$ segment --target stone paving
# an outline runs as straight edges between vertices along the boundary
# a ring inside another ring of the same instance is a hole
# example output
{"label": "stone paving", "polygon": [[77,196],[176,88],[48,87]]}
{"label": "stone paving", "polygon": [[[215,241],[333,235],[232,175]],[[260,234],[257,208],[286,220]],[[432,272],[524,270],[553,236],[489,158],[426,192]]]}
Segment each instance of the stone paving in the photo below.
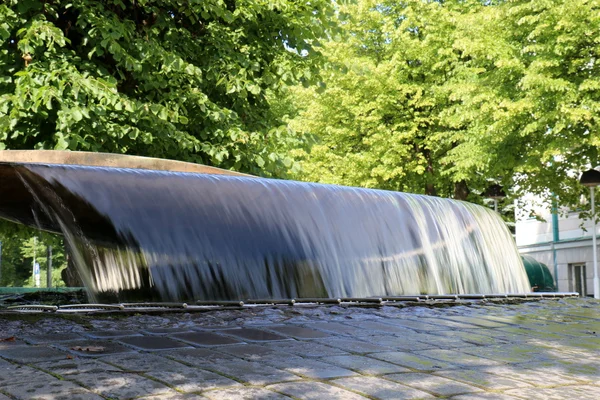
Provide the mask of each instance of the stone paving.
{"label": "stone paving", "polygon": [[0,314],[0,399],[166,399],[429,399],[434,398],[469,399],[600,399],[600,302],[590,299],[563,299],[507,304],[472,302],[446,307],[400,307],[280,306],[190,313],[84,316],[30,315],[9,316]]}

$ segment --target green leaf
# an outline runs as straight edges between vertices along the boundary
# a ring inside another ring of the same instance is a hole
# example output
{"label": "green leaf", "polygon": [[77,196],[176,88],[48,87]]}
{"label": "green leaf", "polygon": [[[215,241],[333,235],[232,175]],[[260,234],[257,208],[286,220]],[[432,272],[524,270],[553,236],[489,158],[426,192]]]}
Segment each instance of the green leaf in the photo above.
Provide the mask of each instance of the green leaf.
{"label": "green leaf", "polygon": [[73,119],[77,122],[81,121],[83,117],[82,113],[79,109],[75,108],[74,108],[70,110],[70,113]]}

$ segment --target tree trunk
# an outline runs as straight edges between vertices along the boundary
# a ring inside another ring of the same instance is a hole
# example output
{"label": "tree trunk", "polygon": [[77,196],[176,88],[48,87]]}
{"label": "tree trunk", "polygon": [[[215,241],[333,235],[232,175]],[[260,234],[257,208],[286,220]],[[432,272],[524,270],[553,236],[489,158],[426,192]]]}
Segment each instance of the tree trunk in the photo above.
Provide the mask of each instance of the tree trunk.
{"label": "tree trunk", "polygon": [[463,181],[455,182],[454,187],[454,199],[459,200],[466,200],[469,193],[469,190],[466,181],[462,180]]}
{"label": "tree trunk", "polygon": [[425,194],[431,196],[437,196],[437,191],[433,183],[426,183],[425,188]]}

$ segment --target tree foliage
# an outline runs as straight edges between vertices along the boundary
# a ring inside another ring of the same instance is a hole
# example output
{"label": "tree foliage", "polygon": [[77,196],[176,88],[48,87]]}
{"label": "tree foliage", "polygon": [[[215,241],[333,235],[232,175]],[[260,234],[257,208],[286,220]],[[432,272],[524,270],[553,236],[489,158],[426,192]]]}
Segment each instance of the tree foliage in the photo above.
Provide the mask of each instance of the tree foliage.
{"label": "tree foliage", "polygon": [[10,149],[64,149],[115,152],[185,160],[267,175],[281,173],[292,161],[278,151],[287,138],[278,118],[270,105],[285,85],[313,80],[319,63],[318,40],[328,28],[332,10],[330,2],[323,0],[305,2],[245,0],[6,0],[0,6],[0,147]]}
{"label": "tree foliage", "polygon": [[61,236],[38,231],[34,229],[8,222],[0,219],[1,266],[0,275],[0,287],[5,286],[26,287],[35,285],[32,274],[34,254],[36,261],[40,264],[41,276],[41,286],[46,287],[47,261],[47,247],[52,245],[52,265],[53,287],[65,286],[60,275],[61,270],[67,267],[64,249],[64,244]]}
{"label": "tree foliage", "polygon": [[304,161],[302,179],[467,198],[474,201],[491,181],[501,183],[516,197],[526,191],[549,196],[553,192],[565,204],[575,204],[582,189],[576,182],[577,172],[598,165],[600,91],[600,0],[537,0],[434,2],[417,0],[391,1],[362,0],[341,7],[343,33],[324,44],[324,53],[329,62],[320,88],[295,88],[298,113],[290,125],[297,131],[315,137],[315,145],[309,150],[297,150],[296,154]]}
{"label": "tree foliage", "polygon": [[487,64],[483,53],[476,60],[481,70],[477,75],[477,85],[467,90],[454,90],[453,95],[457,101],[445,114],[449,122],[459,122],[464,128],[468,144],[455,148],[447,159],[454,164],[453,172],[464,176],[483,172],[488,176],[499,177],[519,195],[527,191],[548,197],[553,193],[559,197],[562,205],[577,204],[582,189],[577,183],[578,173],[599,164],[598,152],[600,129],[600,62],[600,0],[524,1],[520,0],[503,3],[495,7],[484,7],[482,14],[486,32],[492,32],[494,39],[487,48]]}
{"label": "tree foliage", "polygon": [[[269,0],[6,0],[0,3],[0,149],[66,149],[132,154],[190,161],[267,176],[281,176],[293,163],[286,150],[295,139],[280,121],[277,98],[287,85],[312,82],[320,66],[319,40],[331,26],[332,6],[327,0],[305,2]],[[38,235],[38,246],[54,243],[55,269],[65,264],[62,244],[30,230],[13,228],[1,223],[0,238],[4,245],[2,285],[26,285],[31,272],[33,236]],[[43,270],[46,257],[38,255]]]}

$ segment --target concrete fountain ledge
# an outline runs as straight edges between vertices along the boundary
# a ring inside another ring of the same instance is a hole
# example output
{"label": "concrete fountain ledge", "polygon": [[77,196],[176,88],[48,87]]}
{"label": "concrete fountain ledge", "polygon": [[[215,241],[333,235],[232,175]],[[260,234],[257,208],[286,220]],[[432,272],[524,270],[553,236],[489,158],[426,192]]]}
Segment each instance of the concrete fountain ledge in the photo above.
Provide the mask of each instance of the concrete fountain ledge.
{"label": "concrete fountain ledge", "polygon": [[0,163],[56,164],[86,166],[120,168],[181,172],[252,177],[254,176],[200,164],[171,160],[119,154],[73,151],[41,150],[0,150]]}

